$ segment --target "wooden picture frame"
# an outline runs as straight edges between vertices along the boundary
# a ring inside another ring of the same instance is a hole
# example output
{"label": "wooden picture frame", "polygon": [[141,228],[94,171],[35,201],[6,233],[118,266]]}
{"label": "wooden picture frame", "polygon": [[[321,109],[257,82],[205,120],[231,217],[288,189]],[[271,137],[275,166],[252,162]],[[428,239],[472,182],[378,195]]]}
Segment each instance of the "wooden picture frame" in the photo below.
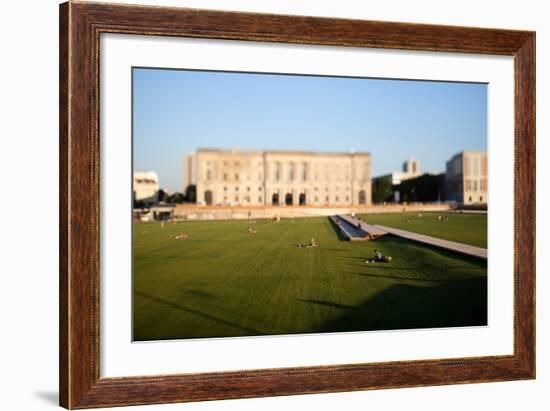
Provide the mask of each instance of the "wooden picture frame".
{"label": "wooden picture frame", "polygon": [[[535,32],[306,17],[212,11],[191,9],[70,2],[60,5],[60,340],[60,405],[69,409],[314,393],[528,379],[535,378]],[[144,377],[100,378],[99,365],[99,229],[99,50],[101,33],[123,33],[127,34],[277,42],[445,52],[477,53],[513,56],[515,76],[515,142],[514,335],[514,355],[467,358],[253,370]]]}

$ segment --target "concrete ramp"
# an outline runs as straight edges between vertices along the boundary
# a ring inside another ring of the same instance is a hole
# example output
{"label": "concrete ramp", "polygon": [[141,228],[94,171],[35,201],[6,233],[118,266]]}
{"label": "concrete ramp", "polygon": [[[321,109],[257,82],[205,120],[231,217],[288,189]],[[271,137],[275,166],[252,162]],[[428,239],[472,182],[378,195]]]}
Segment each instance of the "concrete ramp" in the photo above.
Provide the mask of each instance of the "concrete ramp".
{"label": "concrete ramp", "polygon": [[365,240],[370,240],[375,239],[383,235],[388,234],[388,232],[378,226],[369,224],[367,222],[356,219],[350,216],[343,215],[336,216],[348,224],[363,232],[363,236]]}
{"label": "concrete ramp", "polygon": [[336,225],[344,237],[351,241],[362,241],[371,240],[388,233],[381,229],[381,228],[358,221],[343,215],[335,215],[330,217],[331,221]]}

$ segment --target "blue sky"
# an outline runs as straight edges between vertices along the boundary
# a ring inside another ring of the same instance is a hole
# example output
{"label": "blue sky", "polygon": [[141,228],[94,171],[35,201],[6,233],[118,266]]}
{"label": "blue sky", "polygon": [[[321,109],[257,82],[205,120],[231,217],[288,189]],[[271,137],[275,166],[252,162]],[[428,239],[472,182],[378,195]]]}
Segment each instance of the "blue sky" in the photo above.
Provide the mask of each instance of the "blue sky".
{"label": "blue sky", "polygon": [[141,171],[153,170],[158,173],[161,187],[177,191],[181,190],[183,156],[198,148],[247,149],[261,150],[272,149],[348,152],[352,150],[370,152],[372,156],[372,176],[401,170],[401,163],[411,156],[421,161],[423,172],[444,172],[446,161],[457,152],[464,150],[487,150],[487,85],[474,83],[434,82],[332,77],[236,73],[134,68],[133,76],[133,139],[134,169]]}

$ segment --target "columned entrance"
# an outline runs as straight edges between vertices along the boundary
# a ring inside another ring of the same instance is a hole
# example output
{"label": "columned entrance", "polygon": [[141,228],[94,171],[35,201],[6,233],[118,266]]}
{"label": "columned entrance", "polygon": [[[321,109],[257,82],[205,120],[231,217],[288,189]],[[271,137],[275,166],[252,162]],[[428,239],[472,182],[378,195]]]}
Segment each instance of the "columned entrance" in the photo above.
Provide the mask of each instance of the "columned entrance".
{"label": "columned entrance", "polygon": [[285,197],[285,205],[289,206],[293,205],[293,195],[291,193],[287,193]]}

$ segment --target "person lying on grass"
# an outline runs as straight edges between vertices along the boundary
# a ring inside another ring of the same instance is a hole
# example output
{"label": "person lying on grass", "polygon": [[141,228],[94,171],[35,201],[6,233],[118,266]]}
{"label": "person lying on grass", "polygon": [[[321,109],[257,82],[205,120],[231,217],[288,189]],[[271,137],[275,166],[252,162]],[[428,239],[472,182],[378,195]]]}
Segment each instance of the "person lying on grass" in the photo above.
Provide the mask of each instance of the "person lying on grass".
{"label": "person lying on grass", "polygon": [[301,243],[298,246],[301,248],[314,248],[318,247],[318,245],[317,241],[313,238],[312,238],[309,244]]}

